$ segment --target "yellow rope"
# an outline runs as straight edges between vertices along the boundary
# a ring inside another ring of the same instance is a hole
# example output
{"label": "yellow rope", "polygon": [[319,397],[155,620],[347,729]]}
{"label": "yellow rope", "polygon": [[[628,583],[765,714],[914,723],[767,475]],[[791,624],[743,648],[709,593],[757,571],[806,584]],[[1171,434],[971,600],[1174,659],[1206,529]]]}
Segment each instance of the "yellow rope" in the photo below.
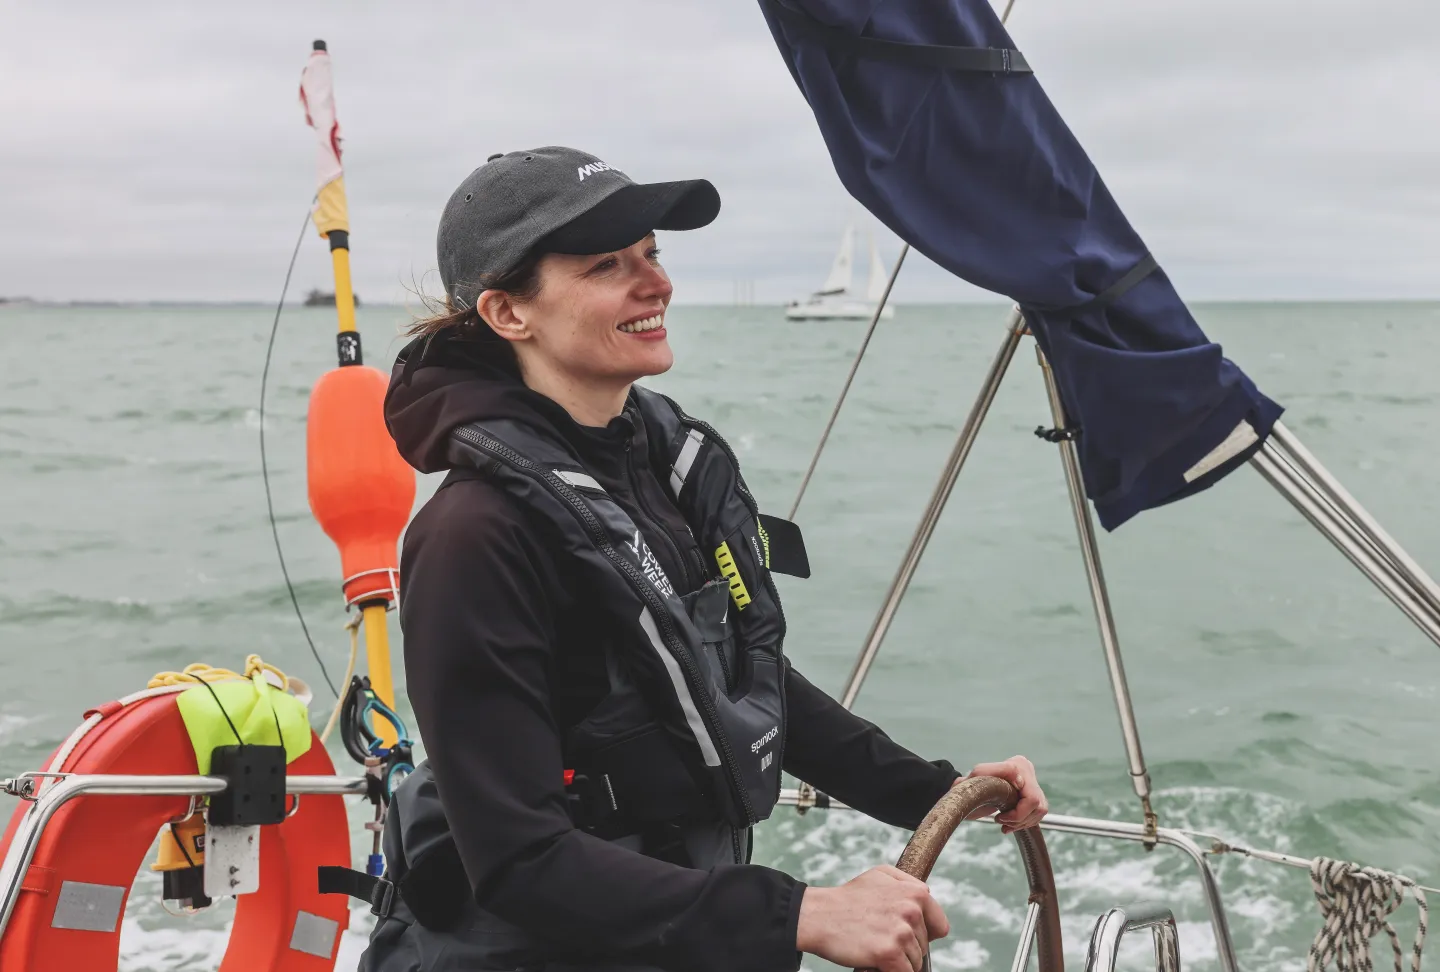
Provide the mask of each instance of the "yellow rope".
{"label": "yellow rope", "polygon": [[[357,611],[352,619],[344,627],[349,631],[351,643],[351,649],[346,673],[341,683],[347,690],[355,670],[358,652],[359,629],[363,619],[363,614]],[[320,735],[320,741],[324,744],[336,725],[343,707],[346,694],[342,692],[323,731]]]}
{"label": "yellow rope", "polygon": [[248,680],[258,672],[268,672],[277,676],[281,683],[282,691],[289,688],[289,678],[277,667],[267,663],[257,654],[251,654],[246,657],[245,668],[243,674],[222,668],[213,667],[204,663],[192,663],[179,672],[167,671],[158,673],[149,680],[147,688],[158,688],[184,684],[193,684],[197,679],[203,681]]}

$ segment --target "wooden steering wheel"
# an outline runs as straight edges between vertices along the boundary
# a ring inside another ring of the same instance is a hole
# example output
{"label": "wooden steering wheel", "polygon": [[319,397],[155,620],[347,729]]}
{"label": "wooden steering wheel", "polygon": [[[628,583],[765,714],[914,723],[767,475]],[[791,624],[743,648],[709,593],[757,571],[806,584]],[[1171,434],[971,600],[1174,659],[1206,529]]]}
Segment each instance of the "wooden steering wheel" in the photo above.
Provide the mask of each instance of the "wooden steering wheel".
{"label": "wooden steering wheel", "polygon": [[[1002,812],[1013,807],[1019,797],[1015,788],[1005,780],[993,777],[972,777],[961,781],[943,796],[927,815],[908,843],[897,863],[899,869],[923,881],[927,880],[941,852],[958,825],[978,810],[992,808]],[[1063,972],[1063,954],[1059,911],[1052,868],[1045,842],[1038,827],[1015,832],[1029,886],[1029,901],[1039,905],[1035,947],[1039,972]],[[930,964],[927,950],[926,967]]]}

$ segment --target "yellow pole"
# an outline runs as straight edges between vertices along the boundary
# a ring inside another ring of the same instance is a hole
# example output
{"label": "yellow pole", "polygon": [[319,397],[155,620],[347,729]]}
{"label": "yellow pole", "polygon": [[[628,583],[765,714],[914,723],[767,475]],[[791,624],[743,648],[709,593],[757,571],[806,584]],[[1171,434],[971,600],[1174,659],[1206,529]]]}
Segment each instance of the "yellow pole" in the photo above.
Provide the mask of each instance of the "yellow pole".
{"label": "yellow pole", "polygon": [[[378,603],[363,607],[363,622],[366,642],[367,662],[371,687],[379,698],[392,709],[396,706],[390,661],[386,604]],[[393,727],[382,721],[378,728],[384,747],[392,747],[397,740]]]}
{"label": "yellow pole", "polygon": [[[340,332],[356,331],[354,299],[351,278],[348,246],[333,247],[331,251],[335,283],[335,301]],[[348,244],[348,232],[346,242]]]}
{"label": "yellow pole", "polygon": [[[342,366],[360,363],[360,343],[355,321],[355,310],[350,270],[348,230],[333,229],[327,235],[330,244],[335,284],[335,300],[339,329],[340,362]],[[385,602],[362,605],[368,671],[371,687],[382,701],[393,709],[395,702],[388,636],[387,612]],[[383,723],[378,728],[384,746],[391,747],[397,740],[393,727]],[[338,194],[340,207],[344,208],[343,181],[338,179],[325,189]],[[322,191],[322,204],[326,194]]]}

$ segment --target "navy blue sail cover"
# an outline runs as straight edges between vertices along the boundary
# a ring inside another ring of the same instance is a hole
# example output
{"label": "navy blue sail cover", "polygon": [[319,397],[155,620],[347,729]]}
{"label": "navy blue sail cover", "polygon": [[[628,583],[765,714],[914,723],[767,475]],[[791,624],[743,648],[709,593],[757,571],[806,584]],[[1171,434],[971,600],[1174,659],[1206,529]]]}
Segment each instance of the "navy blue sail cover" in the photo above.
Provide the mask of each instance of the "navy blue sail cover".
{"label": "navy blue sail cover", "polygon": [[[1075,427],[1086,490],[1104,527],[1111,530],[1139,512],[1205,489],[1244,462],[1262,443],[1281,412],[1203,333],[1162,269],[1157,268],[1080,145],[1047,97],[987,0],[759,0],[779,49],[815,116],[838,174],[846,189],[885,225],[923,254],[966,281],[1016,300],[1054,371],[1071,427]],[[939,46],[995,49],[982,70],[937,66]],[[856,36],[931,47],[925,51],[852,43]]]}

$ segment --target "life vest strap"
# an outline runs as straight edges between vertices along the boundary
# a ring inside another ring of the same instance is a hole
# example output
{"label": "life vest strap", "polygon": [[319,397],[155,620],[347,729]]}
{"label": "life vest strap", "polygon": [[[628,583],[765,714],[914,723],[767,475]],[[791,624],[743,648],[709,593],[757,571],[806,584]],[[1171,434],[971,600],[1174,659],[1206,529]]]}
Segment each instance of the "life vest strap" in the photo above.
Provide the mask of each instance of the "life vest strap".
{"label": "life vest strap", "polygon": [[335,866],[319,866],[318,871],[318,891],[322,894],[343,894],[368,902],[371,906],[371,913],[381,918],[389,918],[394,912],[396,885],[389,880],[345,867]]}

